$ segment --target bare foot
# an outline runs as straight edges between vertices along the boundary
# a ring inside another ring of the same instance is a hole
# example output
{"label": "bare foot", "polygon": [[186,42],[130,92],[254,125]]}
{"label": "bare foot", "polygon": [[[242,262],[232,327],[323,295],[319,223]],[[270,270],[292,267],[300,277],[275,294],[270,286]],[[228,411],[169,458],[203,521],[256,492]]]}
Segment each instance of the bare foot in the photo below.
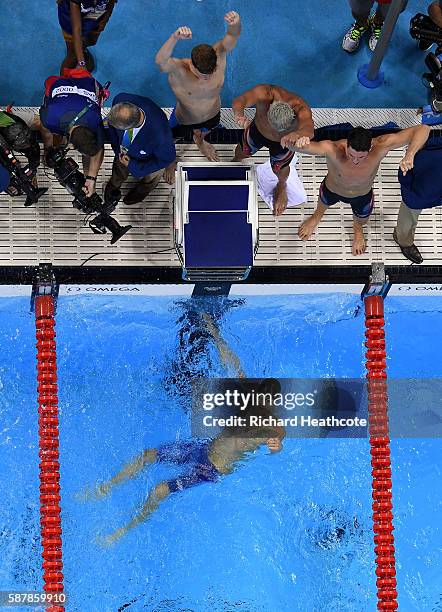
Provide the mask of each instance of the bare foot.
{"label": "bare foot", "polygon": [[214,146],[203,139],[204,140],[198,141],[196,143],[198,147],[198,148],[205,157],[210,161],[219,161],[219,157],[217,152]]}
{"label": "bare foot", "polygon": [[285,187],[279,188],[277,186],[274,191],[273,204],[273,212],[274,216],[279,216],[283,214],[287,207],[288,199],[287,193]]}
{"label": "bare foot", "polygon": [[175,182],[175,173],[177,165],[176,161],[175,161],[170,164],[170,165],[166,167],[164,171],[163,176],[164,181],[170,185],[173,185]]}
{"label": "bare foot", "polygon": [[110,487],[103,483],[102,485],[98,485],[94,489],[90,488],[87,488],[83,491],[75,494],[76,500],[80,502],[85,502],[100,499],[104,497],[109,493]]}
{"label": "bare foot", "polygon": [[320,219],[319,219],[313,214],[305,221],[301,225],[298,231],[298,236],[303,240],[308,240],[311,236],[319,223]]}
{"label": "bare foot", "polygon": [[366,244],[365,240],[362,226],[358,223],[354,223],[354,237],[352,245],[352,254],[355,256],[363,254],[366,250]]}
{"label": "bare foot", "polygon": [[109,548],[116,544],[117,541],[125,534],[125,530],[123,528],[119,528],[113,533],[106,536],[96,536],[95,543],[99,546],[103,548]]}

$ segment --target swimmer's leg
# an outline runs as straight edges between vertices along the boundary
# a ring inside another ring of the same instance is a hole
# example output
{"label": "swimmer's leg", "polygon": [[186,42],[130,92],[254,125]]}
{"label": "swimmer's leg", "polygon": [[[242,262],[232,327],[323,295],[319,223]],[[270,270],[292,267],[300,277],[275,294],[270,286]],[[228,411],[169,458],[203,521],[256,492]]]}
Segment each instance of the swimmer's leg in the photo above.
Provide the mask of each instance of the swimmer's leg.
{"label": "swimmer's leg", "polygon": [[366,243],[363,230],[363,226],[368,224],[368,218],[363,219],[353,215],[353,231],[354,233],[352,245],[352,254],[355,256],[363,254],[366,250]]}
{"label": "swimmer's leg", "polygon": [[308,240],[311,236],[323,217],[328,207],[322,203],[320,197],[318,200],[317,207],[313,214],[306,220],[302,223],[298,231],[298,236],[303,240]]}
{"label": "swimmer's leg", "polygon": [[212,336],[220,356],[221,360],[226,368],[230,365],[236,373],[237,378],[246,378],[246,375],[243,369],[238,355],[233,351],[222,337],[218,328],[212,318],[208,313],[203,313],[202,317],[207,327],[209,332]]}
{"label": "swimmer's leg", "polygon": [[109,480],[102,483],[93,489],[87,489],[84,493],[77,496],[83,501],[105,497],[114,486],[127,481],[133,478],[144,468],[146,464],[153,464],[157,459],[157,449],[146,449],[133,460],[129,463],[119,472]]}
{"label": "swimmer's leg", "polygon": [[163,481],[157,485],[149,495],[142,507],[141,511],[128,523],[107,536],[98,539],[99,543],[104,546],[109,546],[113,544],[133,528],[145,521],[159,506],[162,501],[170,495],[170,490],[167,482]]}
{"label": "swimmer's leg", "polygon": [[201,153],[210,161],[219,161],[219,157],[217,152],[214,146],[206,141],[205,138],[210,133],[208,132],[203,133],[202,130],[194,129],[193,132],[193,138],[194,142],[197,146]]}
{"label": "swimmer's leg", "polygon": [[251,157],[252,153],[243,151],[241,144],[237,144],[235,151],[234,157],[233,157],[232,161],[240,161],[245,159]]}
{"label": "swimmer's leg", "polygon": [[286,167],[282,168],[277,172],[274,169],[274,172],[278,178],[278,182],[273,192],[273,216],[279,216],[286,210],[288,201],[287,190],[287,180],[290,173],[290,167],[288,164]]}

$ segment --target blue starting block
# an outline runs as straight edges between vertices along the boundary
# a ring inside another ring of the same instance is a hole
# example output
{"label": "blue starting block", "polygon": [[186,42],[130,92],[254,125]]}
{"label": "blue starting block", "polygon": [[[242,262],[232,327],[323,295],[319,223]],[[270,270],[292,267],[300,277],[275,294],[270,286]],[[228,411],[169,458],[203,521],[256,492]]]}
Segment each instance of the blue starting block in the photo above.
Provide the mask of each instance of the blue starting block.
{"label": "blue starting block", "polygon": [[188,163],[180,162],[177,167],[176,178],[176,187],[173,205],[174,213],[174,240],[177,253],[183,267],[183,279],[194,282],[207,281],[238,281],[246,279],[254,262],[258,246],[258,207],[255,164],[243,164],[232,162],[196,162]]}

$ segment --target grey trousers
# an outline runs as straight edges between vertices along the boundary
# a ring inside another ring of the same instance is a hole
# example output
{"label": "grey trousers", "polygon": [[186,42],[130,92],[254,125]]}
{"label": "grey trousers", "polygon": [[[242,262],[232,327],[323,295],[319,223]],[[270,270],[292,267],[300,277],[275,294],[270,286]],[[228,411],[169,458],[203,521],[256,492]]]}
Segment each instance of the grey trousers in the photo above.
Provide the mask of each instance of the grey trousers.
{"label": "grey trousers", "polygon": [[400,207],[397,220],[397,225],[395,229],[396,237],[400,245],[404,247],[413,246],[415,233],[419,217],[423,209],[410,209],[402,200]]}
{"label": "grey trousers", "polygon": [[[369,16],[371,12],[372,8],[375,3],[375,0],[349,0],[350,8],[355,19],[365,21]],[[390,5],[386,4],[378,4],[376,12],[385,19]],[[408,0],[403,0],[403,4],[402,11],[407,7]]]}
{"label": "grey trousers", "polygon": [[[117,156],[115,156],[112,168],[112,173],[110,181],[112,187],[118,189],[127,179],[129,175],[129,171],[127,167],[122,164],[119,160]],[[163,170],[159,170],[142,178],[139,183],[146,185],[146,193],[149,193],[149,188],[153,188],[158,182]]]}

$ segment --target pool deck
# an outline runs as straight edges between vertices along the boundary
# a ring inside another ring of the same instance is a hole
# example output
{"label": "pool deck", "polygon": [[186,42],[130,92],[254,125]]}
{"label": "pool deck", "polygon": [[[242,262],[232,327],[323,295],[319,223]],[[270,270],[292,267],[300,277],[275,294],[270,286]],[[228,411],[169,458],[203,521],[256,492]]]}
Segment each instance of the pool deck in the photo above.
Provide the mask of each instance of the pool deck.
{"label": "pool deck", "polygon": [[[50,262],[55,266],[79,266],[92,255],[96,256],[87,263],[87,267],[130,267],[179,268],[180,264],[173,247],[173,221],[170,204],[171,187],[164,182],[141,204],[129,207],[121,203],[114,215],[122,225],[131,224],[134,228],[112,247],[108,242],[109,237],[96,235],[82,225],[84,214],[72,207],[72,197],[52,178],[39,169],[39,184],[49,190],[36,206],[23,208],[22,199],[12,198],[5,194],[0,195],[0,266],[7,268],[35,266],[42,262]],[[352,210],[346,205],[336,205],[329,210],[312,238],[305,243],[297,237],[297,229],[302,222],[315,208],[320,183],[327,172],[324,158],[299,154],[298,171],[309,197],[306,205],[288,209],[281,217],[274,218],[264,201],[259,200],[260,230],[260,244],[255,263],[257,267],[353,267],[370,265],[372,261],[382,260],[388,266],[409,266],[392,239],[400,199],[400,188],[397,178],[398,164],[404,153],[399,150],[390,153],[382,163],[375,183],[376,207],[367,232],[367,252],[362,256],[354,257],[351,253]],[[369,126],[395,121],[401,128],[420,123],[414,109],[347,109],[314,109],[315,127],[347,122]],[[426,266],[442,266],[442,207],[423,211],[416,235],[416,242],[422,253]],[[113,154],[108,144],[104,161],[97,185],[97,190],[101,195],[103,186],[110,174]],[[188,162],[203,159],[194,145],[177,145],[179,158]],[[221,160],[230,161],[234,147],[232,144],[218,144],[217,148]],[[223,109],[223,124],[227,127],[235,127],[230,109]],[[252,158],[258,163],[266,161],[268,155],[266,149]]]}

